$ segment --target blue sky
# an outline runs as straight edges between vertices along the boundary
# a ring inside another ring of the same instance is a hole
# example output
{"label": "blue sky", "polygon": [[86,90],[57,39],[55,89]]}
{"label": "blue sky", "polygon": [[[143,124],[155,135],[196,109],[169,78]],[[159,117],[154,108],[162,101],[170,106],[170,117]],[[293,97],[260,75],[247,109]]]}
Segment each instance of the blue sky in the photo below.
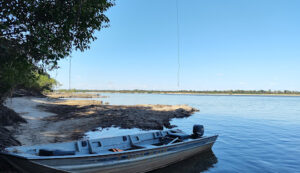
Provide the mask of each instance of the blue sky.
{"label": "blue sky", "polygon": [[[111,19],[110,26],[96,33],[98,39],[91,44],[91,48],[84,52],[72,52],[71,88],[84,89],[138,89],[171,90],[183,89],[200,90],[253,89],[292,90],[300,90],[300,17],[300,0],[179,0],[180,46],[180,87],[177,86],[177,45],[176,0],[116,0],[116,6],[112,7],[106,14]],[[60,69],[50,73],[63,85],[59,88],[69,88],[69,79],[68,75],[69,65],[68,60],[59,61]]]}

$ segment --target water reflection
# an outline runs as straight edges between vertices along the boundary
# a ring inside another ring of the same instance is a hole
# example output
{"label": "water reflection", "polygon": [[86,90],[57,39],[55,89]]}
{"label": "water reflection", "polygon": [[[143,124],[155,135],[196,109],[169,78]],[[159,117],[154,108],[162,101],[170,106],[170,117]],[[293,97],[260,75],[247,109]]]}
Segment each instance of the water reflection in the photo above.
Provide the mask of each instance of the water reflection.
{"label": "water reflection", "polygon": [[210,150],[204,153],[201,153],[189,158],[166,167],[150,172],[153,173],[171,173],[169,172],[176,173],[183,173],[181,172],[188,173],[197,173],[205,171],[213,167],[218,161],[217,157],[215,155],[212,150]]}
{"label": "water reflection", "polygon": [[[187,104],[201,110],[190,117],[183,119],[173,119],[170,125],[176,125],[180,129],[189,134],[192,132],[192,126],[196,123],[205,125],[205,133],[207,136],[219,134],[223,137],[217,140],[213,148],[214,153],[218,156],[218,162],[205,166],[206,162],[193,164],[197,159],[173,165],[155,172],[203,172],[209,168],[208,172],[246,172],[279,172],[299,172],[300,168],[299,160],[300,156],[300,97],[283,97],[231,96],[225,96],[185,95],[136,94],[103,94],[110,97],[103,100],[112,104],[117,105],[154,104]],[[110,131],[103,130],[103,132],[97,133],[98,137],[111,135]],[[114,129],[114,135],[119,135],[119,133],[127,134],[129,131]],[[140,131],[131,130],[132,133],[140,133]]]}

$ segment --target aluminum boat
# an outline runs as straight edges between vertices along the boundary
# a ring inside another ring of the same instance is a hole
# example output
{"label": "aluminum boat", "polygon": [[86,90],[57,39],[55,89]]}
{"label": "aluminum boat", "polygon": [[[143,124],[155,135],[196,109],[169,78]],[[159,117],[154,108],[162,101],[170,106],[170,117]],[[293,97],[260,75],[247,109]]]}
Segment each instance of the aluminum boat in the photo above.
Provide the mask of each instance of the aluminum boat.
{"label": "aluminum boat", "polygon": [[50,144],[31,146],[24,146],[10,147],[1,152],[0,156],[20,171],[33,173],[36,172],[86,172],[109,173],[115,173],[120,172],[124,173],[145,172],[151,171],[177,162],[207,150],[210,150],[219,135],[207,136],[203,136],[204,130],[203,125],[194,125],[193,129],[193,133],[189,135],[180,130],[168,130],[121,136],[76,141]]}

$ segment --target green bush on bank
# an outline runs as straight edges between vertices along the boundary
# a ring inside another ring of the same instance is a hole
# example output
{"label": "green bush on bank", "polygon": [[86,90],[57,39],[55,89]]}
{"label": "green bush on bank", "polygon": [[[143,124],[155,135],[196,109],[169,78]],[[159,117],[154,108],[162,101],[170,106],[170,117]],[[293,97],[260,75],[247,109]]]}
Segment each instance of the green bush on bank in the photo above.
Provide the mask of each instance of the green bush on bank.
{"label": "green bush on bank", "polygon": [[25,89],[33,90],[39,92],[48,92],[52,91],[55,86],[59,85],[59,83],[54,79],[49,76],[50,75],[46,73],[40,74],[36,72],[35,71],[34,78],[26,82],[24,86]]}

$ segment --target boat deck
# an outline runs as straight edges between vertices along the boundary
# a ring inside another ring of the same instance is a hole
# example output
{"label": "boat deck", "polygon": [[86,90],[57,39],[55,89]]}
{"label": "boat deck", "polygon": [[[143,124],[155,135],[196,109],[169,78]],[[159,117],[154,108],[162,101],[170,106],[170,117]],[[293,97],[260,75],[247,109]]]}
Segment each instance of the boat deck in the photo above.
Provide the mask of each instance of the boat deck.
{"label": "boat deck", "polygon": [[179,161],[201,152],[211,149],[218,136],[216,135],[207,137],[203,136],[203,128],[196,126],[201,128],[194,128],[192,135],[186,134],[179,130],[172,130],[152,132],[114,137],[84,140],[69,142],[30,146],[21,146],[6,148],[6,151],[0,152],[0,156],[5,159],[15,167],[21,171],[34,172],[76,172],[115,173],[122,172],[126,173],[139,172],[145,172],[159,168]]}
{"label": "boat deck", "polygon": [[[25,146],[11,147],[6,149],[6,151],[12,153],[17,156],[26,158],[30,159],[34,159],[58,157],[84,157],[87,155],[104,155],[117,153],[124,152],[131,152],[135,150],[152,149],[161,147],[184,141],[186,142],[192,140],[188,135],[179,130],[169,130],[167,131],[161,131],[139,134],[130,135],[113,137],[106,138],[85,140],[79,141],[59,143],[41,145],[31,146]],[[179,137],[170,138],[168,134],[178,134]],[[185,136],[187,139],[180,139],[180,136]]]}

